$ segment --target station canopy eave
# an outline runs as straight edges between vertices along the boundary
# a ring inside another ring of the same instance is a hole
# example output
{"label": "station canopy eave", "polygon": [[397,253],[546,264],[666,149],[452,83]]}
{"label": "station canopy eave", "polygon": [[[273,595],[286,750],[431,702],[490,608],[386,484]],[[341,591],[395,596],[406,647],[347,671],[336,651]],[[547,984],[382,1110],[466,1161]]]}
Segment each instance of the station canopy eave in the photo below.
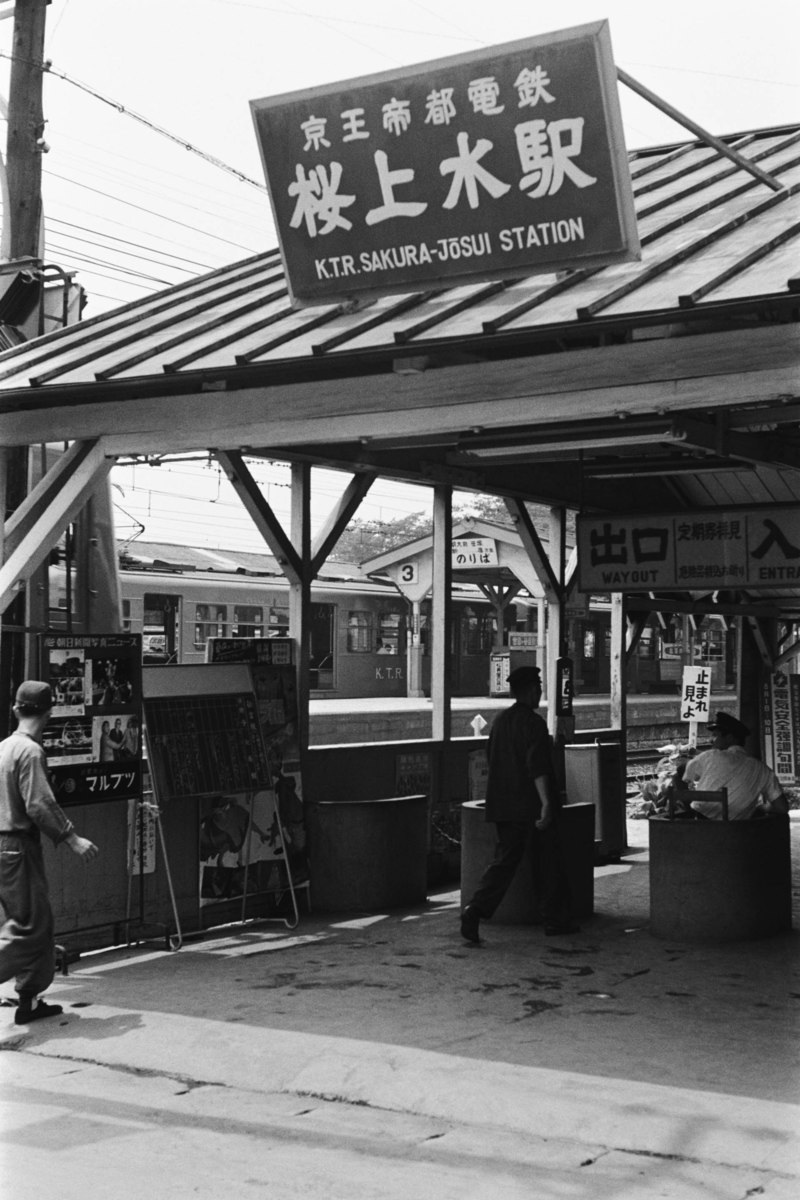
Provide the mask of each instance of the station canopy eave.
{"label": "station canopy eave", "polygon": [[[428,485],[436,484],[593,513],[707,512],[800,505],[800,277],[796,266],[800,234],[800,125],[735,133],[722,139],[781,185],[777,191],[699,140],[629,153],[642,254],[641,262],[377,299],[367,306],[291,309],[279,252],[270,250],[0,354],[0,442],[6,446],[93,440],[106,456],[121,458],[212,449],[314,464]],[[756,598],[787,614],[800,614],[800,589],[777,588]]]}

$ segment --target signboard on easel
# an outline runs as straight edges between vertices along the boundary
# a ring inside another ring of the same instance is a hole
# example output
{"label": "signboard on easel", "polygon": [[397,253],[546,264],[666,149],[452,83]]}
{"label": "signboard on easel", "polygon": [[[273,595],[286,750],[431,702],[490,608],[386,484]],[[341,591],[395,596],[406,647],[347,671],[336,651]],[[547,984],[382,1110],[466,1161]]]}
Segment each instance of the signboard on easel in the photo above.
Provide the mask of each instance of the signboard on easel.
{"label": "signboard on easel", "polygon": [[[199,806],[199,903],[202,908],[241,899],[243,920],[249,896],[290,893],[296,919],[295,883],[300,858],[306,856],[301,797],[284,751],[296,728],[296,714],[281,696],[281,723],[276,720],[278,696],[269,694],[268,664],[225,663],[143,669],[144,711],[153,784],[159,803],[195,797]],[[262,709],[273,737],[265,740]],[[276,678],[272,691],[280,690],[280,680]]]}

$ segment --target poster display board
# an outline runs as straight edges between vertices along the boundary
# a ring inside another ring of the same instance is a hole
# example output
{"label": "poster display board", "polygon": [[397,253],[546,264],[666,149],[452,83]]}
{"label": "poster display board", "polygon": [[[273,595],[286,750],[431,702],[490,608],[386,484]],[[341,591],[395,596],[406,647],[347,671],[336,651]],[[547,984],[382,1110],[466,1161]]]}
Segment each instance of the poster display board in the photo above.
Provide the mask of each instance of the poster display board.
{"label": "poster display board", "polygon": [[144,711],[155,791],[160,800],[196,798],[199,804],[199,897],[201,907],[242,897],[243,907],[247,896],[289,890],[294,900],[294,885],[307,877],[306,843],[298,758],[295,679],[293,667],[229,662],[213,664],[145,668],[143,674]]}
{"label": "poster display board", "polygon": [[43,678],[50,684],[54,702],[51,719],[44,730],[42,739],[55,796],[62,806],[140,799],[142,783],[141,721],[142,717],[141,636],[133,634],[66,635],[58,632],[39,636]]}
{"label": "poster display board", "polygon": [[322,304],[368,294],[386,294],[636,259],[640,252],[608,22],[598,22],[359,79],[252,101],[251,108],[293,303]]}

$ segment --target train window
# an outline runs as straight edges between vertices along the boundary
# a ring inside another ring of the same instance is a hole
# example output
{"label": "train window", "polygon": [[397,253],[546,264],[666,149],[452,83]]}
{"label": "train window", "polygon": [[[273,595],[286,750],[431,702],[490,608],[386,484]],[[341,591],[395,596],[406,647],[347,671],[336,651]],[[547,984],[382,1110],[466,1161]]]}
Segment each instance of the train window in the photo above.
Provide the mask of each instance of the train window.
{"label": "train window", "polygon": [[377,653],[397,655],[400,651],[401,631],[401,614],[394,612],[379,613],[379,632]]}
{"label": "train window", "polygon": [[655,658],[656,642],[654,636],[654,631],[652,627],[646,627],[642,632],[636,648],[636,653],[639,658]]}
{"label": "train window", "polygon": [[288,606],[280,606],[273,604],[268,609],[269,636],[278,636],[288,634],[289,628],[289,610]]}
{"label": "train window", "polygon": [[725,656],[725,643],[726,631],[718,627],[710,627],[702,630],[700,643],[694,646],[694,655],[695,661],[707,662],[714,661],[722,661]]}
{"label": "train window", "polygon": [[131,603],[130,599],[122,599],[122,628],[123,632],[130,633],[132,628],[131,615]]}
{"label": "train window", "polygon": [[363,610],[351,610],[348,615],[347,634],[347,649],[351,652],[371,652],[373,648],[373,633],[372,614]]}
{"label": "train window", "polygon": [[194,643],[195,649],[205,649],[207,639],[211,637],[224,637],[227,633],[227,606],[200,604],[195,608],[195,628]]}
{"label": "train window", "polygon": [[263,624],[263,612],[261,606],[246,606],[238,605],[233,607],[233,621],[231,631],[231,637],[263,637],[264,633]]}
{"label": "train window", "polygon": [[493,614],[487,613],[477,614],[467,608],[461,616],[462,630],[462,654],[467,655],[482,655],[490,652],[494,644],[495,623]]}

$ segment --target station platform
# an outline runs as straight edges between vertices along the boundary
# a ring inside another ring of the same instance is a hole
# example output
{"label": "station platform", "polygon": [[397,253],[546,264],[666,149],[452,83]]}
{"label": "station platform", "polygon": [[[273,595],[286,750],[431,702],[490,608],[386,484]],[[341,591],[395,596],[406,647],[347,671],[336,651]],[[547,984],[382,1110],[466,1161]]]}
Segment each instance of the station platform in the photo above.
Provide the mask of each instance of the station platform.
{"label": "station platform", "polygon": [[[12,1088],[4,1096],[6,1138],[37,1152],[7,1159],[28,1188],[69,1200],[84,1194],[88,1169],[96,1192],[126,1200],[149,1186],[153,1194],[213,1195],[218,1178],[241,1195],[263,1194],[266,1162],[271,1186],[283,1196],[344,1196],[331,1179],[314,1190],[314,1155],[333,1145],[346,1158],[348,1193],[392,1198],[410,1194],[481,1200],[580,1197],[682,1200],[788,1200],[800,1190],[800,895],[794,886],[794,932],[757,941],[704,947],[656,939],[649,934],[648,822],[630,820],[627,852],[619,863],[595,868],[595,913],[574,936],[547,938],[540,927],[482,925],[483,944],[473,948],[458,936],[459,892],[443,889],[414,909],[326,917],[312,913],[291,933],[274,923],[211,931],[174,953],[148,946],[89,954],[56,980],[49,996],[64,1005],[64,1016],[20,1030],[7,1019],[0,1042]],[[791,820],[794,879],[800,878],[800,812]]]}
{"label": "station platform", "polygon": [[[414,740],[431,737],[432,702],[430,698],[387,697],[343,698],[332,696],[328,698],[312,697],[309,708],[311,745],[318,745],[391,740]],[[648,745],[670,740],[686,731],[686,725],[677,722],[679,696],[637,695],[628,697],[626,716],[629,746]],[[451,701],[452,737],[473,737],[473,720],[480,715],[490,725],[494,716],[512,703],[511,697],[453,697]],[[610,717],[609,699],[606,695],[575,697],[573,702],[576,730],[608,729]],[[738,701],[736,696],[720,694],[712,707],[735,711]],[[543,700],[538,710],[546,716],[547,702]]]}

